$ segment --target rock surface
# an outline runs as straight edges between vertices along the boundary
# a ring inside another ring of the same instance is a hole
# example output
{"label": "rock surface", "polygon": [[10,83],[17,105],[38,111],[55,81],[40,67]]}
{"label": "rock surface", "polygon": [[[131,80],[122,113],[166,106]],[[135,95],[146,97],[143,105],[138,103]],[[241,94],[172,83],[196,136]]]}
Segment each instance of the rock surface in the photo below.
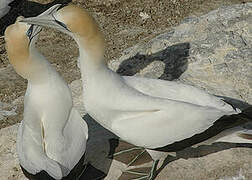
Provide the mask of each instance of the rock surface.
{"label": "rock surface", "polygon": [[[252,3],[247,3],[218,9],[200,17],[191,17],[184,20],[180,25],[144,44],[139,44],[124,51],[124,55],[120,58],[112,61],[109,65],[112,69],[123,75],[138,75],[153,78],[159,78],[169,80],[177,80],[185,82],[204,89],[214,94],[223,96],[243,109],[247,104],[252,104],[252,44]],[[252,179],[252,151],[249,146],[237,147],[233,144],[216,144],[209,146],[203,146],[199,148],[190,148],[178,153],[179,158],[167,157],[161,165],[162,170],[158,175],[156,179],[164,180],[175,179],[185,180],[214,179]],[[118,161],[106,159],[110,147],[108,141],[113,135],[93,121],[92,118],[85,114],[82,103],[81,90],[81,81],[73,81],[70,86],[73,92],[74,104],[84,116],[89,125],[90,139],[88,143],[87,160],[98,170],[108,173],[107,180],[116,180],[121,175],[121,171],[125,170],[126,166]],[[14,179],[24,179],[18,164],[15,145],[17,124],[0,130],[0,179]]]}
{"label": "rock surface", "polygon": [[183,81],[205,89],[211,93],[223,96],[229,96],[251,104],[252,100],[252,11],[252,3],[246,3],[248,4],[236,5],[229,7],[220,8],[200,17],[190,17],[184,20],[180,25],[144,44],[139,44],[124,51],[124,55],[118,59],[111,62],[110,67],[123,75],[138,75],[169,80],[173,80],[178,78]]}

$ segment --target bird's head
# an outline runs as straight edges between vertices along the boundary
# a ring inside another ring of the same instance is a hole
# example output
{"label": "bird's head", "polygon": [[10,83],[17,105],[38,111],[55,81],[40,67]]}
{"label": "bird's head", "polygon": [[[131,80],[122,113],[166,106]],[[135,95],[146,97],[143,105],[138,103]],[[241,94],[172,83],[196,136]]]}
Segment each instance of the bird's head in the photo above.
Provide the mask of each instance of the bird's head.
{"label": "bird's head", "polygon": [[25,23],[20,22],[20,20],[24,19],[24,17],[19,16],[14,24],[11,25],[6,28],[5,32],[5,36],[4,36],[6,44],[6,48],[7,54],[11,64],[12,64],[18,73],[20,74],[19,71],[24,66],[27,61],[28,57],[29,59],[30,48],[34,46],[33,45],[36,40],[37,36],[41,30],[42,29],[38,26],[34,25],[29,25]]}
{"label": "bird's head", "polygon": [[103,38],[98,26],[93,17],[89,15],[89,14],[86,10],[75,5],[69,5],[62,8],[60,8],[61,4],[57,4],[52,7],[40,15],[36,17],[26,18],[21,21],[30,24],[34,24],[53,28],[65,33],[71,35],[75,40],[81,37],[87,40],[91,38],[98,37]]}
{"label": "bird's head", "polygon": [[[40,32],[41,31],[41,27],[34,25],[30,25],[25,23],[19,22],[25,17],[19,16],[14,24],[11,25],[6,28],[4,38],[5,38],[6,46],[7,53],[11,61],[14,59],[17,60],[17,59],[21,59],[28,56],[29,54],[29,48],[32,47],[37,38],[37,36]],[[17,56],[20,58],[13,58]]]}
{"label": "bird's head", "polygon": [[91,53],[94,59],[103,59],[104,52],[105,48],[105,42],[103,34],[100,30],[99,27],[93,18],[86,10],[75,5],[69,5],[62,8],[60,4],[56,4],[38,16],[24,19],[20,22],[25,22],[29,24],[39,25],[56,29],[73,37],[79,46],[81,46],[87,53]]}

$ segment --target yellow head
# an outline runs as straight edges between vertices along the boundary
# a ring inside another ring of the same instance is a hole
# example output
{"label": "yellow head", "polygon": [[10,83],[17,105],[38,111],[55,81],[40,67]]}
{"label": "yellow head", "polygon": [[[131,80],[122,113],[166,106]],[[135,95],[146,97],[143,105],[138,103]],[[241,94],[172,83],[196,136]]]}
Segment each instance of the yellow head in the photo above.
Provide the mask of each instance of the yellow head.
{"label": "yellow head", "polygon": [[86,10],[75,5],[69,5],[62,8],[58,10],[60,5],[55,5],[40,15],[36,17],[27,18],[21,21],[29,24],[33,24],[50,27],[56,29],[65,33],[73,37],[79,45],[80,45],[88,52],[95,52],[99,56],[103,55],[104,49],[104,38],[97,24],[93,18]]}
{"label": "yellow head", "polygon": [[70,6],[66,6],[59,10],[54,14],[55,19],[60,22],[61,22],[64,27],[65,24],[65,31],[67,31],[67,29],[73,33],[80,36],[87,37],[100,35],[99,28],[92,16],[90,16],[88,12],[86,10],[75,5],[68,5]]}
{"label": "yellow head", "polygon": [[7,54],[10,62],[18,73],[23,73],[18,71],[22,71],[26,65],[28,57],[29,57],[29,45],[30,41],[26,33],[29,27],[29,25],[24,24],[26,23],[21,23],[17,21],[22,18],[20,16],[15,23],[7,27],[7,29],[5,31],[5,38]]}
{"label": "yellow head", "polygon": [[32,46],[33,42],[32,43],[34,37],[39,33],[41,29],[37,27],[32,26],[25,23],[19,22],[19,21],[24,18],[20,16],[21,17],[18,17],[15,23],[7,27],[5,31],[5,35],[6,49],[8,57],[10,62],[13,66],[17,73],[23,76],[26,71],[28,63],[29,63],[30,47]]}

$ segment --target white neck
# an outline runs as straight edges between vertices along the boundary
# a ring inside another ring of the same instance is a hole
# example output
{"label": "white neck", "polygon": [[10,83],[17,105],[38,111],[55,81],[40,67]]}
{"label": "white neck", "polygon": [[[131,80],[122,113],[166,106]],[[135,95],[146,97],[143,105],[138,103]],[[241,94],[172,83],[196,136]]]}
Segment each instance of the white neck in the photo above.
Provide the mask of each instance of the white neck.
{"label": "white neck", "polygon": [[82,43],[86,41],[80,41],[79,39],[75,39],[77,43],[79,48],[79,52],[80,64],[81,73],[83,84],[87,84],[94,83],[96,82],[93,82],[93,78],[98,74],[107,69],[108,69],[106,63],[104,59],[103,52],[99,52],[99,47],[93,46],[87,43]]}

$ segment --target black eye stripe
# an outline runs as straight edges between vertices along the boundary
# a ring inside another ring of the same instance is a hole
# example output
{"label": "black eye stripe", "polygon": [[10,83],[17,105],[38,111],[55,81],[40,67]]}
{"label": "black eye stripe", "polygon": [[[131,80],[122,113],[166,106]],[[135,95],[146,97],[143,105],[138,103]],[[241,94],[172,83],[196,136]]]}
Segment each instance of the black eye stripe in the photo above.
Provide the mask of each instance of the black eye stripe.
{"label": "black eye stripe", "polygon": [[29,29],[27,30],[26,34],[30,39],[33,31],[33,29],[34,25],[31,25]]}
{"label": "black eye stripe", "polygon": [[[28,36],[29,40],[29,46],[33,38],[39,34],[42,30],[43,29],[37,30],[38,26],[33,25],[32,24],[28,30],[27,29],[26,35]],[[37,33],[34,33],[35,32]]]}
{"label": "black eye stripe", "polygon": [[63,23],[55,19],[56,23],[60,25],[66,29],[67,29],[67,26]]}
{"label": "black eye stripe", "polygon": [[55,18],[53,14],[52,15],[52,16],[55,22],[64,28],[68,31],[70,31],[65,24],[59,21]]}

